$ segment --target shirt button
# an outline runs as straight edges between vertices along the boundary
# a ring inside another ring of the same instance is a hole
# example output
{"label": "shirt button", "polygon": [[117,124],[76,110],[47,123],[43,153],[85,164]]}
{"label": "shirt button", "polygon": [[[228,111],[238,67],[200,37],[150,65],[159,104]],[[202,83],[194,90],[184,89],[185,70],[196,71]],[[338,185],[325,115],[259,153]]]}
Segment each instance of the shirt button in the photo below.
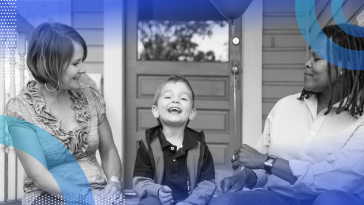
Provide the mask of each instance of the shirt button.
{"label": "shirt button", "polygon": [[177,161],[175,160],[177,159],[173,159],[173,162]]}
{"label": "shirt button", "polygon": [[173,145],[171,148],[172,152],[174,149]]}
{"label": "shirt button", "polygon": [[315,133],[313,132],[312,131],[311,136],[314,136]]}

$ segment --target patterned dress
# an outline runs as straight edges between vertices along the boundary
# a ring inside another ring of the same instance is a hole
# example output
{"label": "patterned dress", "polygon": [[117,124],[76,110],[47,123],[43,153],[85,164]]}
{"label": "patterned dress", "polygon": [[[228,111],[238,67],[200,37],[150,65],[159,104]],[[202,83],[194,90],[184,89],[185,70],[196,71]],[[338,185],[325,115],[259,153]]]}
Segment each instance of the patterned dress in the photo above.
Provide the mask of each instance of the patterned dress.
{"label": "patterned dress", "polygon": [[[45,102],[41,91],[35,86],[37,81],[30,81],[20,94],[9,100],[6,108],[7,116],[13,117],[7,121],[8,126],[14,125],[31,129],[36,133],[44,153],[49,171],[53,174],[55,174],[72,183],[81,186],[89,186],[84,180],[80,180],[80,173],[74,169],[75,165],[74,163],[78,163],[83,170],[86,177],[92,190],[101,190],[106,186],[107,182],[104,172],[102,168],[96,159],[96,152],[99,146],[99,140],[98,127],[102,122],[105,115],[105,103],[101,94],[93,88],[88,86],[82,86],[76,90],[69,91],[73,103],[71,107],[75,112],[75,117],[80,125],[71,131],[67,132],[61,127],[60,120],[51,114]],[[36,186],[33,182],[31,178],[26,175],[24,177],[24,189],[25,195],[23,199],[23,204],[32,204],[36,197],[46,192]],[[52,143],[56,137],[61,143]],[[50,133],[54,138],[49,138]]]}

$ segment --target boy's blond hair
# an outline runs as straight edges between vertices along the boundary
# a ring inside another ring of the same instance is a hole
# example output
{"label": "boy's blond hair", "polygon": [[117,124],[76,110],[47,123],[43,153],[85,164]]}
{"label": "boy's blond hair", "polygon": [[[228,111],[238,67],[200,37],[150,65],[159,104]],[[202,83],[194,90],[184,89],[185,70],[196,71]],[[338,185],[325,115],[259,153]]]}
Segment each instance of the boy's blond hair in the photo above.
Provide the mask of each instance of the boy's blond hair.
{"label": "boy's blond hair", "polygon": [[158,99],[160,95],[160,93],[162,89],[167,83],[171,82],[178,83],[176,82],[181,82],[185,83],[191,92],[192,96],[192,108],[194,108],[195,102],[195,98],[193,90],[187,79],[182,75],[175,74],[170,76],[169,77],[169,78],[158,87],[154,96],[154,100],[153,105],[157,106],[158,104]]}

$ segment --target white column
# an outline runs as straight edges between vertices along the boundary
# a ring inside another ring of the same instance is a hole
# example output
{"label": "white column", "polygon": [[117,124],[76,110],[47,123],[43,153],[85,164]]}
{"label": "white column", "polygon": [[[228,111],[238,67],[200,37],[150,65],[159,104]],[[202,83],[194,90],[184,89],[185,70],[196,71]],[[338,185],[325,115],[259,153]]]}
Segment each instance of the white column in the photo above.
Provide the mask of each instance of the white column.
{"label": "white column", "polygon": [[19,159],[17,159],[17,193],[16,197],[17,195],[17,200],[21,201],[24,196],[23,184],[25,172],[23,167]]}
{"label": "white column", "polygon": [[6,188],[5,187],[6,177],[5,179],[6,173],[6,159],[5,144],[4,146],[5,140],[5,119],[4,115],[0,115],[0,202],[4,202],[6,200],[5,195]]}
{"label": "white column", "polygon": [[[29,69],[30,68],[25,67],[28,69],[28,73],[29,81],[34,79],[33,78],[33,77]],[[28,40],[26,40],[26,49],[28,46]]]}
{"label": "white column", "polygon": [[[5,49],[3,46],[5,45],[1,38],[4,36],[0,35],[0,115],[4,115],[5,113]],[[1,140],[1,136],[0,134],[0,138]]]}
{"label": "white column", "polygon": [[16,92],[15,75],[15,64],[16,66],[15,57],[15,51],[16,47],[14,46],[9,46],[9,50],[10,50],[9,54],[10,54],[9,58],[10,70],[10,98],[12,98],[16,96]]}
{"label": "white column", "polygon": [[[125,114],[124,107],[124,99],[125,69],[124,50],[125,45],[124,41],[125,35],[124,25],[125,19],[124,6],[125,0],[113,1],[104,1],[104,95],[107,107],[114,109],[107,109],[107,114],[113,134],[114,141],[120,155],[122,163],[124,162],[124,138],[125,140],[124,131],[124,119]],[[116,93],[115,90],[119,90]]]}
{"label": "white column", "polygon": [[243,38],[242,40],[243,52],[242,57],[243,61],[242,68],[243,66],[242,87],[243,94],[242,97],[243,106],[242,113],[242,142],[251,146],[255,147],[260,137],[262,130],[262,51],[263,29],[263,0],[254,0],[246,11],[243,16],[242,27]]}
{"label": "white column", "polygon": [[5,39],[5,35],[0,35],[0,88],[0,202],[4,202],[6,200],[5,195],[6,169],[6,162],[5,143],[5,120],[4,116],[5,112],[5,52],[4,43],[3,39]]}
{"label": "white column", "polygon": [[7,190],[8,194],[7,201],[9,202],[18,200],[17,199],[17,158],[15,150],[13,146],[9,146],[8,161],[8,183]]}
{"label": "white column", "polygon": [[[15,149],[13,146],[12,141],[10,136],[8,136],[7,135],[10,146],[9,145],[8,160],[8,181],[7,185],[8,185],[7,189],[8,193],[7,201],[16,201],[17,199],[16,195],[17,191],[17,185],[16,181],[17,175],[17,159],[15,151]],[[15,56],[16,45],[16,41],[17,40],[13,39],[9,42],[12,43],[9,45],[10,55],[9,61],[10,65],[10,98],[12,98],[16,96],[15,75],[15,67],[16,63]]]}
{"label": "white column", "polygon": [[[18,33],[18,37],[17,41],[19,58],[19,67],[20,88],[21,90],[24,86],[24,76],[25,64],[26,44],[26,34],[24,33]],[[16,174],[16,196],[17,200],[21,200],[22,199],[24,195],[23,186],[23,178],[25,173],[24,168],[23,168],[19,159],[17,159],[16,162],[17,173]]]}
{"label": "white column", "polygon": [[21,90],[24,86],[24,78],[25,62],[26,44],[26,34],[24,33],[18,33],[18,38],[17,43],[18,47],[19,63],[19,74],[20,84],[20,88]]}

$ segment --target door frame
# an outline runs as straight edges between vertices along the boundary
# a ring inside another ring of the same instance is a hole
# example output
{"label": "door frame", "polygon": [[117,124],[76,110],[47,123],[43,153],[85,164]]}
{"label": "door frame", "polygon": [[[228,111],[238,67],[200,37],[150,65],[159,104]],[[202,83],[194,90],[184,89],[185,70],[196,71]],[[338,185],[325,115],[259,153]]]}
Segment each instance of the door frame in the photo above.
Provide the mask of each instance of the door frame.
{"label": "door frame", "polygon": [[[124,174],[125,158],[126,154],[124,149],[125,141],[125,58],[125,0],[118,1],[114,0],[112,1],[104,1],[104,95],[107,107],[107,114],[113,133],[113,138],[122,162],[123,172]],[[242,128],[242,142],[255,147],[259,139],[262,132],[262,55],[263,29],[263,0],[254,0],[244,14],[242,20],[242,68],[242,81],[241,85],[242,93],[242,120],[241,124]],[[115,90],[121,90],[116,93]]]}

